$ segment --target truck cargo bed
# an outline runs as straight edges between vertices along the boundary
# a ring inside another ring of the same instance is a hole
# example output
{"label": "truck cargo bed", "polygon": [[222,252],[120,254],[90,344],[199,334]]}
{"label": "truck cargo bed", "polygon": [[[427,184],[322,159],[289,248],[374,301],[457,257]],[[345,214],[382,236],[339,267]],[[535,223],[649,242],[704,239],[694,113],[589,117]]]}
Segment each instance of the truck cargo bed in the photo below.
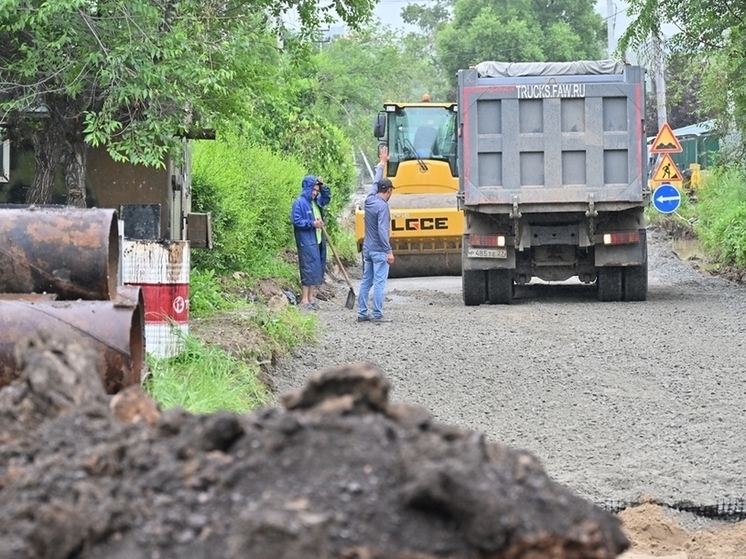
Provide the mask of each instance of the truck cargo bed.
{"label": "truck cargo bed", "polygon": [[459,73],[459,97],[461,136],[459,161],[462,180],[462,201],[465,206],[500,204],[587,204],[590,196],[595,203],[643,202],[647,183],[645,175],[644,106],[644,72],[641,67],[625,66],[620,73],[551,76],[481,77],[476,68]]}

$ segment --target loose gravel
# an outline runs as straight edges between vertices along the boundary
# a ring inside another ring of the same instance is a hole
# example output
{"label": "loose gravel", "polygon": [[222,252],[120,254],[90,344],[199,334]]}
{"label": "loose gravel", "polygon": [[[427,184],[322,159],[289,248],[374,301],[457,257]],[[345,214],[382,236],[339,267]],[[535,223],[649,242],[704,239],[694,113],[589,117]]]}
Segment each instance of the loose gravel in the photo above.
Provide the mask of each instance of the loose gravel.
{"label": "loose gravel", "polygon": [[356,311],[344,308],[348,287],[341,281],[337,297],[322,302],[318,317],[323,329],[318,345],[303,348],[280,365],[274,374],[279,392],[301,387],[311,371],[350,362],[369,361],[382,368],[392,385],[391,400],[424,405],[438,421],[484,432],[488,439],[529,450],[542,461],[549,475],[581,496],[599,503],[634,503],[644,495],[666,504],[684,501],[705,505],[746,498],[746,421],[746,288],[717,277],[704,275],[675,256],[664,234],[651,230],[649,234],[649,296],[646,302],[602,303],[596,300],[595,286],[568,283],[528,285],[517,290],[514,305],[466,307],[462,303],[459,278],[389,279],[384,312],[394,321],[389,324],[356,323]]}

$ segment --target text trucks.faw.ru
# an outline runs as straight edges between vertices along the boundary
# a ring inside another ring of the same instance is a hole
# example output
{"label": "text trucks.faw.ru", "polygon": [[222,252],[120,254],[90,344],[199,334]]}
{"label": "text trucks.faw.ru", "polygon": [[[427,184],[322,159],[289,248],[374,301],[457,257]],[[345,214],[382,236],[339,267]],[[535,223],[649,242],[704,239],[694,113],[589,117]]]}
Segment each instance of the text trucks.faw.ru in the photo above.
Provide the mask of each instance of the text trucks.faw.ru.
{"label": "text trucks.faw.ru", "polygon": [[645,69],[610,60],[560,63],[516,63],[484,62],[471,69],[458,71],[459,151],[459,207],[464,213],[464,234],[462,244],[462,277],[463,299],[466,305],[511,303],[515,287],[537,278],[547,281],[562,281],[576,276],[583,283],[597,282],[598,298],[603,301],[638,301],[647,299],[648,268],[644,211],[651,197],[646,178],[645,95]]}

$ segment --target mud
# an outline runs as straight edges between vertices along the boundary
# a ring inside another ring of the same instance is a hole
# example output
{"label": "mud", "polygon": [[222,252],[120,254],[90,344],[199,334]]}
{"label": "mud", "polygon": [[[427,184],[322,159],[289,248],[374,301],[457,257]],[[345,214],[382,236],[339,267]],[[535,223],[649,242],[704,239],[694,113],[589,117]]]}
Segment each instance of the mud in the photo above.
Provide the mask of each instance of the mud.
{"label": "mud", "polygon": [[23,375],[0,393],[0,546],[3,559],[185,559],[209,557],[267,559],[479,559],[520,558],[611,559],[629,546],[618,518],[574,494],[549,478],[536,458],[529,453],[486,441],[481,433],[437,423],[423,407],[389,401],[390,386],[381,369],[362,363],[315,372],[302,389],[283,395],[282,405],[239,416],[228,412],[196,416],[176,408],[163,413],[136,386],[109,398],[95,370],[95,356],[80,346],[46,338],[34,338],[17,349]]}

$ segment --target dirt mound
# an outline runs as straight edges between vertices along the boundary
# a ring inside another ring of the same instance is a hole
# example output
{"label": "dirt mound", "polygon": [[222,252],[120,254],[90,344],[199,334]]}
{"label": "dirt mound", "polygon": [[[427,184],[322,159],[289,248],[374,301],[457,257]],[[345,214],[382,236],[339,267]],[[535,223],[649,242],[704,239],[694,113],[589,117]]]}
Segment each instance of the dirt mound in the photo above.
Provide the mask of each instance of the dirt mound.
{"label": "dirt mound", "polygon": [[104,394],[90,355],[78,346],[61,346],[53,340],[35,339],[18,354],[25,364],[23,376],[0,393],[0,546],[6,559],[99,558],[205,558],[210,557],[266,559],[485,558],[612,558],[629,546],[618,518],[577,497],[550,479],[532,454],[485,442],[481,434],[435,423],[426,409],[388,402],[389,385],[380,370],[364,364],[316,372],[303,390],[283,396],[283,408],[268,408],[242,416],[226,413],[198,416],[176,409],[161,414],[137,389],[113,399]]}
{"label": "dirt mound", "polygon": [[[715,559],[740,558],[744,556],[744,542],[746,542],[746,522],[731,523],[727,522],[719,522],[715,524],[705,524],[697,528],[687,527],[679,520],[684,520],[691,524],[696,522],[701,523],[702,519],[695,517],[677,519],[673,511],[662,508],[651,503],[646,503],[621,511],[619,515],[623,522],[623,530],[633,541],[633,545],[628,553],[630,559],[653,557],[670,557],[674,559]],[[623,555],[621,559],[627,559],[627,555]],[[648,552],[652,555],[640,555]]]}

